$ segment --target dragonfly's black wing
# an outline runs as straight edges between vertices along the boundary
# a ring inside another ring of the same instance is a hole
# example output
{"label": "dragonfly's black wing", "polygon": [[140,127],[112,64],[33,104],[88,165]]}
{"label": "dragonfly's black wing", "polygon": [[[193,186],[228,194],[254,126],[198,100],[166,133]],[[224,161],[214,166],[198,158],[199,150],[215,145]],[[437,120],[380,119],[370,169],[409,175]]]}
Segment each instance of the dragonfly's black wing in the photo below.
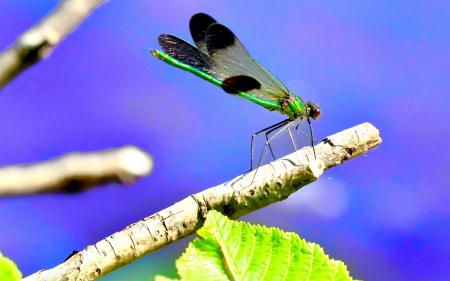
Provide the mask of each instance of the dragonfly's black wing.
{"label": "dragonfly's black wing", "polygon": [[247,92],[259,98],[280,102],[284,101],[289,95],[288,89],[276,78],[251,56],[235,35],[226,27],[218,23],[213,23],[208,27],[205,38],[206,47],[210,58],[215,77],[223,81],[228,84],[233,84],[235,89],[247,89]]}
{"label": "dragonfly's black wing", "polygon": [[216,23],[216,20],[208,15],[203,13],[198,13],[194,15],[193,15],[190,20],[189,25],[191,35],[198,49],[205,54],[207,58],[205,59],[208,59],[207,52],[208,54],[206,45],[205,40],[206,33],[208,28],[211,24]]}
{"label": "dragonfly's black wing", "polygon": [[182,39],[172,35],[168,34],[161,34],[158,38],[158,42],[161,47],[165,53],[172,57],[181,62],[189,65],[203,72],[213,75],[214,71],[213,71],[211,63],[209,59],[205,59],[206,54],[204,54],[195,47]]}

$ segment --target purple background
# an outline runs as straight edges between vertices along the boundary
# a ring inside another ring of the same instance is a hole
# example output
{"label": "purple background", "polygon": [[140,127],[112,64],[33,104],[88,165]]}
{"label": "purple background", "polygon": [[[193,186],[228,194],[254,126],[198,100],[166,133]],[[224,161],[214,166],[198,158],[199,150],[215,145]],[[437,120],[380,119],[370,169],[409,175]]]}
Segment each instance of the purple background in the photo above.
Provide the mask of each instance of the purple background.
{"label": "purple background", "polygon": [[[383,144],[376,150],[327,172],[320,180],[282,202],[242,218],[245,220],[296,232],[307,240],[321,244],[330,256],[344,261],[355,278],[371,280],[443,280],[450,275],[449,217],[450,213],[449,163],[450,157],[448,146],[450,111],[450,32],[449,1],[357,1],[293,1],[276,4],[271,1],[214,2],[204,1],[113,1],[99,9],[57,47],[49,58],[24,73],[0,93],[0,166],[47,160],[72,151],[92,151],[129,144],[137,145],[152,154],[156,165],[153,174],[129,187],[115,185],[72,196],[52,195],[0,199],[0,251],[14,260],[25,275],[60,264],[74,248],[80,250],[140,219],[156,212],[192,194],[224,182],[248,169],[249,140],[252,133],[283,119],[281,115],[269,112],[249,102],[231,97],[218,88],[190,74],[169,66],[151,57],[148,48],[158,48],[157,37],[160,33],[171,33],[191,41],[188,28],[189,18],[196,12],[206,12],[234,31],[254,57],[274,73],[292,91],[308,100],[314,100],[322,104],[323,116],[314,125],[316,137],[320,139],[346,128],[368,121],[380,129]],[[55,6],[57,1],[2,0],[0,4],[0,48],[6,48],[22,32],[37,22]],[[146,280],[155,274],[174,274],[174,261],[191,237],[142,259],[107,276],[103,280]]]}

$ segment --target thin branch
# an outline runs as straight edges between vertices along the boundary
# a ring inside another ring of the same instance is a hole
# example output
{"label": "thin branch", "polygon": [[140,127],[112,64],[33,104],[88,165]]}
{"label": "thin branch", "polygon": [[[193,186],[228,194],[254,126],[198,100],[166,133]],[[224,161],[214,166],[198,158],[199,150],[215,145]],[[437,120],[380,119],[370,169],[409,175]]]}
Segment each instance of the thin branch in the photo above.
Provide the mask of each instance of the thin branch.
{"label": "thin branch", "polygon": [[315,147],[318,160],[313,160],[313,152],[311,148],[302,149],[281,159],[259,168],[254,181],[251,184],[255,171],[237,177],[231,181],[190,196],[181,201],[122,230],[72,256],[65,262],[50,270],[43,270],[23,279],[27,281],[66,280],[95,280],[143,256],[192,234],[202,226],[209,210],[214,209],[234,219],[276,202],[284,200],[291,194],[307,184],[316,180],[322,173],[324,168],[328,169],[363,154],[382,143],[378,130],[369,123],[364,123],[329,137]]}
{"label": "thin branch", "polygon": [[55,159],[45,162],[23,165],[0,167],[0,196],[21,195],[43,193],[68,193],[81,192],[99,186],[111,183],[115,183],[128,184],[150,173],[153,167],[153,161],[149,154],[133,146],[126,146],[121,148],[87,153],[71,153]]}
{"label": "thin branch", "polygon": [[58,6],[39,23],[20,35],[15,43],[0,53],[0,89],[4,88],[7,84],[22,72],[42,59],[48,56],[54,47],[59,43],[87,17],[91,14],[92,11],[107,0],[61,0]]}

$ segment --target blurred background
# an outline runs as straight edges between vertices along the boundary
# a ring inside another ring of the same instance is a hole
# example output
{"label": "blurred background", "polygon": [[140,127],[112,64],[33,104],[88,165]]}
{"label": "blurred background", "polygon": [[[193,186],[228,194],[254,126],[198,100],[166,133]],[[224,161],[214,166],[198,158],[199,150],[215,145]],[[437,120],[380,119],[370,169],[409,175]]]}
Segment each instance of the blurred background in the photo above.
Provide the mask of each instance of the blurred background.
{"label": "blurred background", "polygon": [[[293,92],[307,100],[313,100],[321,104],[324,115],[314,123],[315,136],[319,139],[367,121],[379,128],[383,143],[378,149],[327,172],[319,181],[304,188],[286,200],[242,218],[247,221],[292,231],[309,241],[319,243],[332,258],[345,261],[353,278],[369,280],[446,280],[450,274],[450,195],[448,167],[450,156],[447,141],[450,134],[450,64],[449,1],[277,1],[169,1],[112,1],[100,8],[58,46],[50,57],[22,74],[0,93],[0,166],[44,161],[72,151],[93,151],[130,144],[138,146],[152,154],[155,164],[154,173],[130,186],[113,185],[76,195],[43,195],[0,199],[0,251],[15,261],[25,276],[58,265],[74,250],[81,250],[130,224],[169,206],[191,194],[222,183],[248,170],[250,136],[257,131],[282,120],[284,116],[270,112],[247,101],[233,98],[215,86],[151,57],[148,48],[159,48],[156,37],[162,33],[174,34],[191,42],[188,23],[193,13],[206,12],[234,31],[252,55],[279,78]],[[57,1],[1,0],[0,5],[0,48],[4,49],[15,41],[18,35],[36,23],[57,5]],[[193,237],[189,237],[106,276],[101,280],[151,280],[156,273],[176,277],[174,261]],[[289,154],[293,148],[280,142],[275,148]]]}

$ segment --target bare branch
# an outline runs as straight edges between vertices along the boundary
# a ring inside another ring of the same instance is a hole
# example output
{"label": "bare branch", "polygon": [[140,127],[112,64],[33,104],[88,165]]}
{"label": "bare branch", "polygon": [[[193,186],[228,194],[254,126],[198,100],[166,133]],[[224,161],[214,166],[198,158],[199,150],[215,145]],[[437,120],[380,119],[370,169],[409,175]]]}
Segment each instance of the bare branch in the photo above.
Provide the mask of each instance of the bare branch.
{"label": "bare branch", "polygon": [[9,166],[0,168],[0,196],[10,195],[21,195],[41,193],[71,193],[84,191],[94,187],[111,183],[117,183],[128,184],[139,178],[149,174],[154,166],[150,155],[136,147],[130,146],[126,146],[121,148],[87,153],[71,153],[47,162],[24,165]]}
{"label": "bare branch", "polygon": [[200,193],[192,195],[177,203],[124,229],[85,249],[75,254],[63,263],[52,269],[38,272],[24,279],[28,281],[65,280],[95,280],[145,255],[192,234],[202,226],[209,210],[215,209],[232,218],[237,218],[273,203],[286,199],[291,194],[307,184],[317,179],[322,173],[324,168],[331,168],[360,155],[382,143],[378,130],[369,123],[364,123],[329,137],[315,147],[319,160],[307,161],[313,158],[312,148],[306,148],[285,157],[259,168],[253,183],[251,184],[255,171],[240,176],[224,184],[206,190]]}
{"label": "bare branch", "polygon": [[42,59],[48,56],[54,47],[59,43],[87,17],[89,16],[92,11],[107,0],[61,0],[58,6],[39,23],[20,35],[15,43],[0,53],[0,89],[4,88],[7,84],[22,72]]}

